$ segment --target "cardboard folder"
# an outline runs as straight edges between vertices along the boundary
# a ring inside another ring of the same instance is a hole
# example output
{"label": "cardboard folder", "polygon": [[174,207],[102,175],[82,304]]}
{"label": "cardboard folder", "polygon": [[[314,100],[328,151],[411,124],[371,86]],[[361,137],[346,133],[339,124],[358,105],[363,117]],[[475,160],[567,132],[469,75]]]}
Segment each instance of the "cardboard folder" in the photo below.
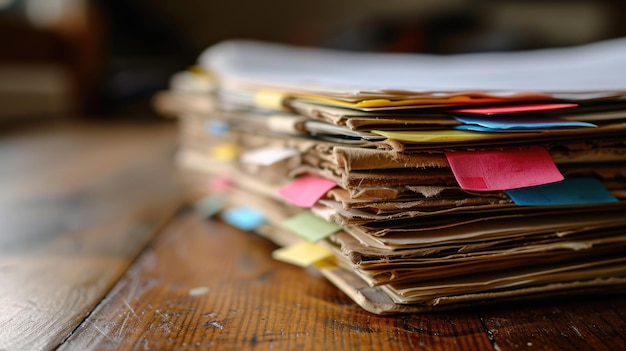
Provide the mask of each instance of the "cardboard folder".
{"label": "cardboard folder", "polygon": [[626,56],[626,41],[618,39],[576,47],[512,53],[467,54],[445,57],[344,52],[247,41],[226,41],[208,49],[199,57],[199,68],[173,76],[171,89],[156,96],[154,105],[163,113],[179,117],[181,136],[178,164],[194,175],[191,183],[197,197],[209,197],[200,203],[220,204],[221,209],[209,213],[245,230],[253,231],[283,246],[273,257],[301,265],[312,265],[363,308],[375,313],[407,313],[508,300],[586,293],[620,293],[626,286],[624,231],[626,227],[626,81],[620,64]]}

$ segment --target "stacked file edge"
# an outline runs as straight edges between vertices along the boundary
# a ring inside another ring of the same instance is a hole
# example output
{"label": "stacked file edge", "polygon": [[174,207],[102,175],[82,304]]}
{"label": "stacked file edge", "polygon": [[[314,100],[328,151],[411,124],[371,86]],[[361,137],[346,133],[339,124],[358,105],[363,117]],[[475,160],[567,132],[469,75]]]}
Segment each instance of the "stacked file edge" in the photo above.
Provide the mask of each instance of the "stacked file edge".
{"label": "stacked file edge", "polygon": [[[198,210],[207,216],[217,216],[239,228],[261,234],[284,248],[275,251],[275,258],[316,269],[365,309],[378,314],[415,312],[492,302],[570,294],[621,292],[626,285],[626,200],[626,107],[619,92],[612,91],[605,96],[548,96],[542,92],[514,94],[444,94],[444,99],[393,92],[382,93],[392,104],[385,106],[377,91],[361,95],[370,106],[356,107],[355,100],[333,93],[327,95],[252,84],[233,84],[205,66],[176,74],[170,90],[156,97],[157,110],[180,118],[181,145],[178,161],[191,177]],[[521,122],[510,130],[466,131],[461,128],[477,118],[506,123]],[[492,167],[479,157],[506,164],[487,170],[494,173],[476,183],[462,166],[475,161],[479,168]],[[511,180],[496,173],[516,170],[519,165],[530,168],[530,175]],[[492,176],[497,181],[533,181],[538,184],[509,187],[485,184]],[[520,108],[517,112],[492,113],[462,112],[477,107],[489,109]],[[546,179],[554,173],[563,179]],[[371,106],[380,99],[383,106]],[[529,120],[540,124],[529,127]]]}

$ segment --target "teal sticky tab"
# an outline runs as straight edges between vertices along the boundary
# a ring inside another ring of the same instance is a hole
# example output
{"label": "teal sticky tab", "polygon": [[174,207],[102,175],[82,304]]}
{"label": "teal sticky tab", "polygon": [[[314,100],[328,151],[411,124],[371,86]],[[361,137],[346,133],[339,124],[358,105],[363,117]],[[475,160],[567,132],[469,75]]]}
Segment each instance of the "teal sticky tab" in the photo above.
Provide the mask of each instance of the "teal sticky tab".
{"label": "teal sticky tab", "polygon": [[215,215],[223,209],[225,204],[225,200],[222,196],[216,195],[209,195],[196,202],[194,205],[195,210],[204,218],[209,218]]}
{"label": "teal sticky tab", "polygon": [[535,186],[515,189],[505,190],[509,196],[517,205],[526,206],[568,205],[594,204],[618,202],[618,199],[613,196],[604,186],[600,181],[594,178],[585,177],[579,178],[569,178],[558,182]]}
{"label": "teal sticky tab", "polygon": [[229,131],[230,129],[230,125],[226,122],[218,120],[210,120],[205,123],[205,129],[208,134],[214,136],[222,136],[226,135]]}
{"label": "teal sticky tab", "polygon": [[591,123],[579,121],[571,121],[555,117],[537,116],[522,116],[524,117],[504,115],[506,116],[454,116],[455,119],[465,124],[454,128],[462,130],[485,131],[516,130],[536,130],[554,128],[598,127]]}
{"label": "teal sticky tab", "polygon": [[[477,125],[460,125],[458,126],[454,126],[453,129],[458,130],[464,131],[485,132],[494,133],[503,131],[503,129],[489,128]],[[515,131],[520,132],[519,130],[515,130]],[[512,130],[507,130],[510,131]]]}
{"label": "teal sticky tab", "polygon": [[326,220],[316,215],[309,211],[305,211],[282,222],[282,224],[287,228],[291,230],[299,236],[311,242],[315,242],[325,238],[340,230],[342,228],[335,223]]}
{"label": "teal sticky tab", "polygon": [[262,213],[255,209],[250,207],[237,207],[228,209],[222,212],[222,219],[229,224],[242,230],[247,231],[251,231],[257,228],[266,222],[266,218]]}

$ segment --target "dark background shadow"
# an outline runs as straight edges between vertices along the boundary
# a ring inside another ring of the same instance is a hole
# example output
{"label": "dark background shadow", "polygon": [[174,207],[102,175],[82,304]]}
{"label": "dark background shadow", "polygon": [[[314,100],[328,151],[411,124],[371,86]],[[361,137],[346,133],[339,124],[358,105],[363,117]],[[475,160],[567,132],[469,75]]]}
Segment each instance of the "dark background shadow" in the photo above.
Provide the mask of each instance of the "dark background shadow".
{"label": "dark background shadow", "polygon": [[248,2],[187,0],[181,1],[150,0],[0,0],[0,115],[0,121],[22,119],[31,116],[101,116],[154,115],[150,107],[150,98],[157,91],[167,88],[169,78],[174,72],[190,67],[203,49],[221,40],[232,38],[246,38],[354,50],[394,52],[422,52],[444,54],[467,52],[517,50],[574,45],[626,35],[626,23],[620,18],[626,9],[626,2],[609,0],[489,1],[432,0],[427,1],[391,0],[383,2],[365,2],[357,0],[300,2],[283,0],[253,1]]}

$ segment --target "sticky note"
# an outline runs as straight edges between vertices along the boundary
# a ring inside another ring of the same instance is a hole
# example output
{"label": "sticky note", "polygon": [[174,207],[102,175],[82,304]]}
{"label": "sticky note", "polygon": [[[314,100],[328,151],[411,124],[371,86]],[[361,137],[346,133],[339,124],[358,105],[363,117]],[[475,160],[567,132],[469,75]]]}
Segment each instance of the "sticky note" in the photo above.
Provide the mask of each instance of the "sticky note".
{"label": "sticky note", "polygon": [[483,133],[470,131],[454,130],[420,131],[386,131],[372,130],[371,133],[383,136],[389,139],[417,143],[440,143],[459,142],[479,140],[502,139],[501,135],[493,133]]}
{"label": "sticky note", "polygon": [[222,193],[226,192],[231,189],[232,189],[233,185],[232,181],[231,180],[228,176],[222,175],[220,176],[216,176],[209,179],[208,186],[209,190],[214,193]]}
{"label": "sticky note", "polygon": [[308,211],[306,211],[290,218],[289,218],[281,223],[286,227],[301,237],[309,241],[314,242],[327,237],[340,230],[342,228],[335,223],[326,220]]}
{"label": "sticky note", "polygon": [[284,102],[286,98],[286,94],[281,92],[275,91],[261,90],[256,92],[254,96],[255,104],[260,107],[275,110],[285,110]]}
{"label": "sticky note", "polygon": [[222,219],[229,224],[242,230],[246,231],[250,231],[255,229],[265,223],[266,219],[264,215],[260,212],[253,208],[249,207],[237,207],[228,209],[222,212]]}
{"label": "sticky note", "polygon": [[320,198],[337,185],[335,181],[331,180],[315,175],[304,175],[279,190],[279,194],[286,200],[300,207],[309,208],[313,206]]}
{"label": "sticky note", "polygon": [[455,119],[465,124],[461,126],[456,126],[454,129],[486,131],[492,131],[518,129],[532,129],[559,128],[586,127],[597,127],[593,123],[566,120],[554,117],[549,117],[535,116],[522,118],[513,116],[506,115],[504,116],[454,116]]}
{"label": "sticky note", "polygon": [[[465,125],[454,126],[453,128],[456,130],[470,131],[479,132],[490,133],[494,133],[506,131],[520,131],[520,129],[510,129],[492,128],[476,125],[465,124]],[[535,131],[534,129],[533,132]]]}
{"label": "sticky note", "polygon": [[215,136],[223,136],[227,134],[230,129],[230,128],[229,124],[223,121],[215,120],[210,120],[206,122],[205,127],[206,132],[210,135]]}
{"label": "sticky note", "polygon": [[387,99],[369,99],[361,100],[351,104],[353,108],[359,108],[365,110],[378,108],[391,107],[422,106],[433,106],[468,104],[485,104],[497,102],[501,102],[502,98],[495,97],[471,95],[454,95],[452,96],[424,97],[401,99],[395,99],[391,100]]}
{"label": "sticky note", "polygon": [[618,202],[618,199],[613,196],[604,186],[600,181],[594,178],[585,177],[579,178],[567,178],[562,181],[548,184],[516,189],[507,190],[506,192],[517,205],[525,206],[562,205],[596,204]]}
{"label": "sticky note", "polygon": [[224,161],[228,161],[233,160],[237,158],[239,154],[239,147],[235,144],[225,143],[227,144],[218,145],[212,148],[212,157],[216,159]]}
{"label": "sticky note", "polygon": [[577,107],[577,104],[569,103],[552,103],[550,104],[522,104],[514,105],[494,106],[474,108],[467,108],[450,110],[452,112],[474,114],[479,114],[488,115],[499,114],[516,113],[531,112],[551,110],[568,108]]}
{"label": "sticky note", "polygon": [[225,200],[222,196],[216,195],[210,195],[201,199],[194,204],[195,210],[204,218],[209,218],[213,216],[223,209],[225,204]]}
{"label": "sticky note", "polygon": [[468,190],[481,191],[504,190],[550,183],[565,179],[557,168],[548,152],[542,147],[537,146],[521,149],[499,150],[464,151],[446,152],[446,156],[457,181],[462,188]]}
{"label": "sticky note", "polygon": [[254,164],[258,165],[267,166],[271,165],[286,159],[292,157],[299,155],[299,150],[292,148],[270,147],[264,147],[259,149],[251,150],[246,152],[241,155],[241,161],[248,164]]}
{"label": "sticky note", "polygon": [[299,266],[304,267],[309,266],[317,262],[333,256],[333,253],[329,250],[317,244],[306,241],[290,246],[278,249],[272,252],[272,257],[277,260]]}

